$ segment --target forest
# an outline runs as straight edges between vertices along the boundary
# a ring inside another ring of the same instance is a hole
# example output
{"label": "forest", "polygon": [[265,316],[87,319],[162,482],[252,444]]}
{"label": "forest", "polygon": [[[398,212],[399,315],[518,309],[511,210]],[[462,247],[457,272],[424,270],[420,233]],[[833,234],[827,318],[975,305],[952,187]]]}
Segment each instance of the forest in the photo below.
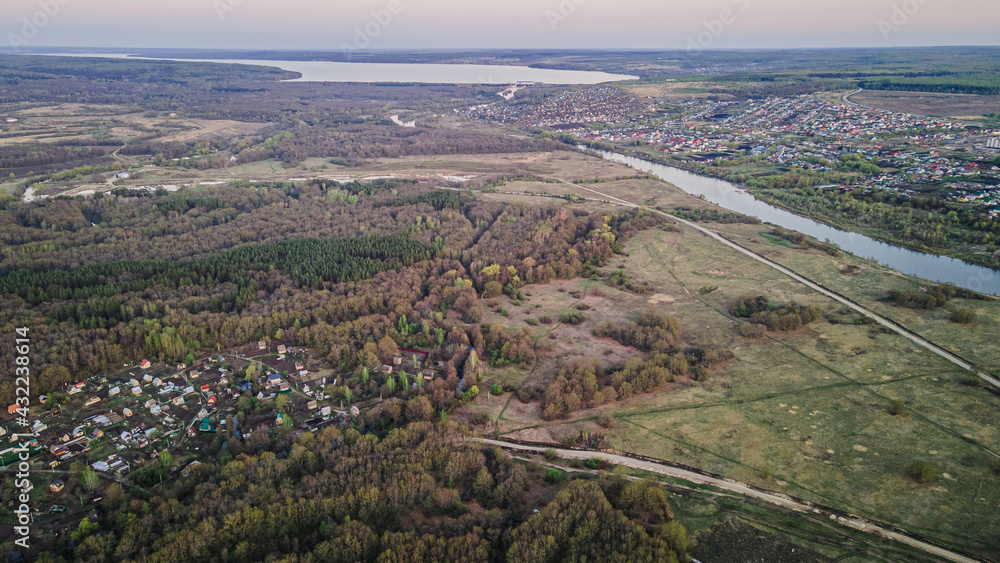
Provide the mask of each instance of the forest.
{"label": "forest", "polygon": [[[377,416],[398,420],[401,426],[381,434],[329,428],[315,434],[287,429],[238,453],[213,445],[211,456],[167,474],[162,485],[137,483],[127,490],[114,483],[104,488],[100,505],[69,534],[38,536],[38,562],[83,561],[265,561],[279,563],[412,561],[417,562],[543,562],[556,560],[674,562],[686,561],[687,537],[684,528],[675,520],[666,489],[652,481],[631,481],[621,476],[594,478],[517,462],[500,449],[476,444],[457,423],[423,421],[421,410],[393,404],[381,407]],[[156,461],[142,471],[164,473]]]}
{"label": "forest", "polygon": [[517,294],[524,285],[579,276],[586,267],[600,267],[613,256],[620,243],[653,220],[651,215],[632,210],[616,217],[577,213],[564,206],[537,207],[518,203],[491,202],[413,182],[331,185],[308,181],[206,188],[198,191],[53,200],[1,210],[0,239],[3,243],[0,324],[18,323],[31,325],[42,393],[78,378],[146,357],[176,363],[192,352],[240,345],[279,334],[354,374],[349,391],[356,398],[377,396],[389,382],[373,374],[380,355],[367,349],[385,339],[403,346],[444,346],[446,375],[424,390],[437,410],[451,406],[462,378],[478,373],[478,358],[494,367],[533,361],[532,338],[498,325],[481,327],[484,295]]}

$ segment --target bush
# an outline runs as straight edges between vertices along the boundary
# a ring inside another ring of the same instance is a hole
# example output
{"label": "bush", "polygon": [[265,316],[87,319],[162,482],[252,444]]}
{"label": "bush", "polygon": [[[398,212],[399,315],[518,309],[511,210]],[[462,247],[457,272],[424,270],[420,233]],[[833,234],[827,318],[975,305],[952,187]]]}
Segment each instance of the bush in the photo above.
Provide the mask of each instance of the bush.
{"label": "bush", "polygon": [[563,474],[560,470],[553,468],[549,468],[546,473],[545,480],[550,483],[553,484],[559,483],[563,479]]}
{"label": "bush", "polygon": [[597,423],[604,428],[611,428],[615,426],[615,420],[612,414],[607,412],[604,412],[599,415],[597,419]]}
{"label": "bush", "polygon": [[952,312],[950,319],[951,321],[959,324],[968,325],[974,324],[977,320],[977,314],[973,309],[967,308],[962,308]]}
{"label": "bush", "polygon": [[935,478],[935,471],[934,467],[930,462],[919,460],[912,463],[907,470],[907,474],[916,482],[923,485],[927,485],[933,482]]}
{"label": "bush", "polygon": [[763,338],[766,334],[766,326],[762,324],[752,323],[741,323],[737,329],[738,334],[743,337],[756,339]]}
{"label": "bush", "polygon": [[523,403],[528,403],[538,399],[541,395],[541,392],[538,388],[526,386],[520,388],[517,392],[517,399]]}
{"label": "bush", "polygon": [[499,396],[503,394],[503,389],[501,385],[497,384],[493,384],[490,388],[490,392],[492,395]]}
{"label": "bush", "polygon": [[891,403],[888,409],[889,414],[895,416],[906,415],[906,409],[905,402],[900,399],[894,399]]}
{"label": "bush", "polygon": [[544,452],[544,456],[546,460],[551,461],[555,460],[558,457],[556,451],[552,448],[547,448]]}
{"label": "bush", "polygon": [[585,321],[587,317],[581,313],[572,312],[568,312],[560,315],[560,322],[573,325],[578,325]]}

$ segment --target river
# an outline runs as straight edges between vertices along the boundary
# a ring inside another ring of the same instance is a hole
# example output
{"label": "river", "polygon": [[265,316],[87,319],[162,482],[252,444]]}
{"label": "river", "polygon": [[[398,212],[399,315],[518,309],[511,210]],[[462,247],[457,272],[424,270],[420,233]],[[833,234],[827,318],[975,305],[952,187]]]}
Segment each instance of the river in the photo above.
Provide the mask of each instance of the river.
{"label": "river", "polygon": [[692,173],[685,170],[615,153],[598,151],[607,159],[651,174],[693,195],[699,196],[726,209],[759,218],[763,221],[808,235],[822,241],[830,241],[844,250],[863,258],[871,259],[900,272],[936,282],[948,282],[960,287],[994,295],[1000,295],[1000,271],[949,257],[920,252],[883,242],[861,234],[842,230],[773,206],[757,199],[729,182]]}
{"label": "river", "polygon": [[53,53],[48,56],[57,56],[151,60],[168,60],[182,62],[197,62],[275,67],[300,73],[301,77],[287,82],[346,82],[371,83],[471,84],[508,84],[534,82],[557,85],[591,85],[603,83],[637,79],[638,77],[600,72],[534,68],[525,66],[459,64],[383,63],[233,59],[183,59],[142,57],[125,54]]}

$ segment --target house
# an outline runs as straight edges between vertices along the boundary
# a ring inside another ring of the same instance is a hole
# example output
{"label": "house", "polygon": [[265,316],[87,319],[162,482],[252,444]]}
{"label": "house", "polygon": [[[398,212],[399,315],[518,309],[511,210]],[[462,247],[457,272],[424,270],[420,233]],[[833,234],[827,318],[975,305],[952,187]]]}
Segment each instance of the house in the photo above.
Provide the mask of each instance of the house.
{"label": "house", "polygon": [[360,411],[358,407],[353,405],[350,409],[350,413],[352,417],[357,417],[360,415]]}
{"label": "house", "polygon": [[276,373],[268,375],[268,386],[277,386],[281,384],[281,378],[279,374]]}
{"label": "house", "polygon": [[326,406],[321,409],[321,415],[325,417],[326,417],[330,416],[332,411],[331,407],[327,406]]}
{"label": "house", "polygon": [[136,396],[141,395],[142,391],[141,387],[137,386],[133,386],[131,390],[133,395]]}
{"label": "house", "polygon": [[183,395],[174,398],[171,402],[173,405],[177,406],[181,406],[185,404],[185,403]]}
{"label": "house", "polygon": [[286,346],[282,344],[277,346],[277,350],[278,354],[286,354],[287,350]]}
{"label": "house", "polygon": [[91,396],[84,404],[86,406],[91,406],[101,401],[100,397],[95,396]]}
{"label": "house", "polygon": [[50,484],[49,488],[51,492],[57,493],[63,490],[65,485],[63,481],[57,479]]}
{"label": "house", "polygon": [[155,415],[159,415],[162,411],[162,409],[159,405],[155,405],[150,408],[151,413]]}
{"label": "house", "polygon": [[13,404],[8,406],[8,414],[13,414],[17,412],[20,407],[18,404]]}
{"label": "house", "polygon": [[97,461],[92,464],[92,467],[96,470],[102,472],[106,472],[109,468],[108,464],[104,461]]}
{"label": "house", "polygon": [[389,365],[383,365],[381,370],[383,373],[390,374],[393,372],[393,367]]}
{"label": "house", "polygon": [[123,409],[123,416],[127,418],[131,417],[133,414],[132,410],[127,407]]}
{"label": "house", "polygon": [[281,382],[279,386],[278,393],[281,394],[285,394],[290,392],[290,387],[287,382]]}
{"label": "house", "polygon": [[159,378],[153,378],[152,382],[154,386],[155,386],[159,387],[163,385],[163,383],[161,379]]}
{"label": "house", "polygon": [[402,364],[402,357],[400,356],[395,356],[393,359],[393,365],[394,365],[398,366]]}
{"label": "house", "polygon": [[298,372],[299,371],[304,369],[304,365],[302,362],[298,361],[296,361],[295,364],[295,368]]}
{"label": "house", "polygon": [[72,395],[73,395],[77,394],[81,392],[81,389],[74,386],[72,386],[67,389],[67,394]]}
{"label": "house", "polygon": [[53,456],[60,457],[68,453],[68,449],[65,445],[56,445],[50,446],[49,451]]}
{"label": "house", "polygon": [[217,399],[215,395],[212,395],[208,397],[207,403],[209,406],[213,406],[217,404]]}
{"label": "house", "polygon": [[301,377],[305,377],[309,375],[309,374],[308,370],[300,370],[297,374]]}
{"label": "house", "polygon": [[316,400],[310,400],[307,404],[307,409],[310,410],[314,410],[318,407],[317,402]]}
{"label": "house", "polygon": [[199,377],[199,373],[197,369],[192,369],[189,373],[189,377],[192,379],[196,379]]}
{"label": "house", "polygon": [[139,381],[135,378],[131,378],[128,383],[128,386],[131,388],[139,385]]}
{"label": "house", "polygon": [[119,180],[122,179],[127,179],[130,177],[129,173],[125,172],[120,172],[115,175],[114,178]]}
{"label": "house", "polygon": [[260,351],[266,350],[266,343],[264,340],[260,340],[257,344],[258,350],[262,350]]}
{"label": "house", "polygon": [[148,359],[143,359],[141,363],[140,364],[140,368],[143,369],[148,369],[152,366]]}
{"label": "house", "polygon": [[199,428],[199,432],[209,433],[213,433],[216,431],[211,426],[209,417],[204,417]]}
{"label": "house", "polygon": [[115,387],[110,388],[108,393],[109,397],[112,397],[118,395],[121,391],[119,386],[115,386]]}
{"label": "house", "polygon": [[145,374],[143,377],[143,382],[146,383],[150,383],[154,380],[153,376],[149,374]]}
{"label": "house", "polygon": [[209,384],[202,384],[200,388],[201,392],[206,393],[208,392],[210,388]]}
{"label": "house", "polygon": [[83,427],[77,427],[72,431],[72,435],[75,439],[76,438],[82,437],[85,433]]}
{"label": "house", "polygon": [[148,399],[144,404],[145,409],[146,408],[150,408],[154,405],[156,404],[156,400],[152,399]]}

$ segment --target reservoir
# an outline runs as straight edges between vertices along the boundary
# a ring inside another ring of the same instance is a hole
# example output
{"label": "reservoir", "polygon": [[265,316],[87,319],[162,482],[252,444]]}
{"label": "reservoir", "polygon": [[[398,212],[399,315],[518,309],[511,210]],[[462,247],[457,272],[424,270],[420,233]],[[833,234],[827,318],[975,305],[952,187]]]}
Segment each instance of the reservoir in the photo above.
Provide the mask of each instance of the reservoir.
{"label": "reservoir", "polygon": [[638,77],[600,72],[534,68],[522,66],[459,64],[374,63],[233,59],[160,59],[119,54],[54,53],[50,56],[64,56],[124,59],[167,60],[182,62],[197,62],[275,67],[300,73],[302,77],[288,82],[348,82],[373,83],[473,84],[509,84],[521,82],[535,82],[557,85],[589,85],[635,79]]}
{"label": "reservoir", "polygon": [[703,196],[707,200],[729,210],[760,218],[762,221],[811,236],[821,241],[830,241],[844,250],[863,258],[871,259],[906,274],[937,282],[947,282],[963,288],[1000,296],[1000,271],[948,257],[916,251],[877,240],[858,233],[841,230],[765,203],[726,181],[699,175],[684,170],[615,153],[598,151],[608,160],[635,168],[651,174],[695,196]]}

